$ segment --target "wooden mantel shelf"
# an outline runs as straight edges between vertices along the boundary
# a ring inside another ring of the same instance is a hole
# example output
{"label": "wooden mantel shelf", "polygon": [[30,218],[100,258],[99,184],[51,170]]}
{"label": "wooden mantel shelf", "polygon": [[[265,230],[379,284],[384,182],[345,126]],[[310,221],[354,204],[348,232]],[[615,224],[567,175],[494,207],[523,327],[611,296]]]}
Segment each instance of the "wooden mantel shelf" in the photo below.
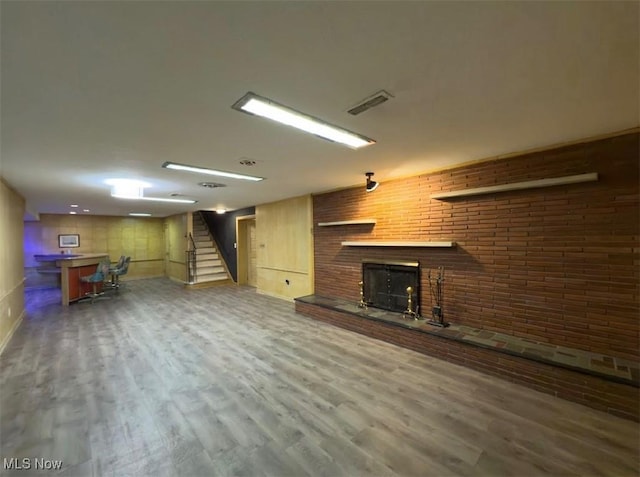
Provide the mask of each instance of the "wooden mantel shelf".
{"label": "wooden mantel shelf", "polygon": [[349,220],[344,221],[322,222],[318,222],[318,226],[322,227],[331,226],[357,225],[366,224],[376,224],[376,219],[369,218],[365,219]]}
{"label": "wooden mantel shelf", "polygon": [[433,199],[443,200],[471,196],[497,193],[502,192],[546,187],[598,181],[598,173],[587,173],[577,175],[535,180],[491,186],[469,189],[458,190],[433,194],[429,197]]}
{"label": "wooden mantel shelf", "polygon": [[376,247],[435,247],[446,248],[455,247],[455,242],[449,241],[343,241],[341,246],[353,246]]}

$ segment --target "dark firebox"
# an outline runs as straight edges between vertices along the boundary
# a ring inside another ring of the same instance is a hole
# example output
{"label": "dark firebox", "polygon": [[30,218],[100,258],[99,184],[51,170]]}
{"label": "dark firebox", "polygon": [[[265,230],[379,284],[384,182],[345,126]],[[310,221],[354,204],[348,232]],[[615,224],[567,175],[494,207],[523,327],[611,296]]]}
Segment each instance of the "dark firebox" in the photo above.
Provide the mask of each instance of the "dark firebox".
{"label": "dark firebox", "polygon": [[362,266],[364,298],[367,305],[391,311],[402,312],[407,311],[408,299],[407,287],[412,287],[412,294],[413,310],[420,303],[419,274],[419,263],[415,261],[393,261],[365,259]]}

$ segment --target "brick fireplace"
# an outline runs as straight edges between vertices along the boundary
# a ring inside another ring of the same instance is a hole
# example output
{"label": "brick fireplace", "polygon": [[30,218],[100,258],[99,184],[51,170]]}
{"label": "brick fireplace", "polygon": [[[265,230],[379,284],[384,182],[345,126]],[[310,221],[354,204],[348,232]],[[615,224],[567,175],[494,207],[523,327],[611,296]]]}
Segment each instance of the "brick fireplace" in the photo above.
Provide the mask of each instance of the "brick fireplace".
{"label": "brick fireplace", "polygon": [[[478,162],[467,166],[391,181],[382,180],[379,189],[368,194],[363,186],[314,196],[315,294],[358,302],[363,262],[403,262],[410,256],[424,271],[444,267],[447,273],[443,308],[451,323],[630,360],[640,360],[640,328],[637,317],[640,313],[640,278],[638,240],[640,233],[640,168],[637,158],[640,134],[633,132],[512,157]],[[597,172],[598,181],[441,200],[430,197],[438,193]],[[423,314],[432,307],[427,273],[418,273],[418,296]],[[572,399],[570,392],[565,392],[566,379],[547,383],[536,382],[534,388]],[[501,360],[462,360],[467,364],[501,376]],[[596,393],[591,397],[581,391],[580,402],[601,402],[605,397]],[[513,379],[528,386],[527,379],[519,379],[517,365],[510,364]],[[456,246],[415,246],[415,242],[452,243]],[[606,397],[609,407],[616,408],[614,392]],[[521,366],[523,375],[531,372],[531,364]],[[345,225],[324,227],[318,223],[340,223]],[[354,327],[367,334],[370,326]],[[394,307],[407,304],[396,298]],[[391,334],[375,332],[383,339]]]}

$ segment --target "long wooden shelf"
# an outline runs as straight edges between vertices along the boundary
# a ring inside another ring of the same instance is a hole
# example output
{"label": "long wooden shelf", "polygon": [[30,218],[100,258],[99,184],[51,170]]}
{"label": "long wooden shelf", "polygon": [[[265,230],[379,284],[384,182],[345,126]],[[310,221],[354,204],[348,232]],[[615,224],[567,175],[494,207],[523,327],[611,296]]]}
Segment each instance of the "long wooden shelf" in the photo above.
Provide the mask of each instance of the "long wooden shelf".
{"label": "long wooden shelf", "polygon": [[444,199],[496,193],[508,191],[538,188],[587,182],[593,182],[598,180],[598,173],[587,173],[577,175],[528,181],[506,184],[453,191],[433,194],[429,197],[433,199]]}
{"label": "long wooden shelf", "polygon": [[340,243],[343,246],[352,246],[375,247],[435,247],[446,248],[455,247],[455,242],[449,241],[344,241]]}
{"label": "long wooden shelf", "polygon": [[357,225],[366,224],[376,224],[376,219],[358,219],[356,220],[337,221],[329,222],[318,222],[318,226],[322,227],[331,226]]}

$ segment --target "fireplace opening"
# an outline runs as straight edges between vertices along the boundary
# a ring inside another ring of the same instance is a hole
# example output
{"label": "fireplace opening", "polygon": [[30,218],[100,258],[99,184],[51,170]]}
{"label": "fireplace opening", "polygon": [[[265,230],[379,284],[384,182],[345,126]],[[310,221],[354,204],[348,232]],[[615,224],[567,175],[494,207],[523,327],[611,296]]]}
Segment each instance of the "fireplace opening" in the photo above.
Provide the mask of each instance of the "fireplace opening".
{"label": "fireplace opening", "polygon": [[418,261],[402,261],[374,260],[365,259],[362,264],[363,287],[364,299],[368,306],[403,313],[408,309],[408,287],[412,288],[411,298],[413,311],[420,304],[419,273],[420,268]]}

